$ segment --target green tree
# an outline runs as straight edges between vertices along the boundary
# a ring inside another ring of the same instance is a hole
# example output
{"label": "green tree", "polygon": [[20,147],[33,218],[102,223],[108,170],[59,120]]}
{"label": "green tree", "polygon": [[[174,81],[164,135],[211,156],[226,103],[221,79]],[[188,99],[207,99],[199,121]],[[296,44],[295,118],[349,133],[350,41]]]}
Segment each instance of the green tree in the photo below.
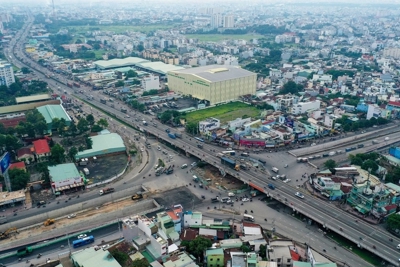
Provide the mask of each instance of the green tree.
{"label": "green tree", "polygon": [[186,126],[186,131],[189,133],[194,134],[192,135],[198,134],[198,127],[197,123],[191,122],[189,123],[187,123]]}
{"label": "green tree", "polygon": [[246,253],[251,252],[251,249],[246,245],[242,245],[240,248],[242,252]]}
{"label": "green tree", "polygon": [[64,162],[65,158],[65,149],[59,144],[55,144],[51,149],[51,160],[56,164],[60,164]]}
{"label": "green tree", "polygon": [[361,166],[363,162],[363,159],[359,157],[356,155],[349,154],[351,155],[349,155],[350,163],[353,165]]}
{"label": "green tree", "polygon": [[23,68],[22,66],[21,71],[23,74],[27,74],[31,72],[29,69],[30,68],[24,67]]}
{"label": "green tree", "polygon": [[41,121],[40,121],[34,124],[34,126],[35,130],[37,135],[42,136],[44,135],[47,130],[47,124],[45,122]]}
{"label": "green tree", "polygon": [[280,93],[285,94],[291,93],[292,94],[296,94],[301,90],[303,89],[302,85],[298,85],[294,82],[292,81],[290,81],[285,84],[284,85],[280,92]]}
{"label": "green tree", "polygon": [[101,118],[97,123],[98,125],[104,128],[107,128],[109,125],[107,120],[103,118]]}
{"label": "green tree", "polygon": [[46,162],[41,162],[36,165],[36,169],[40,174],[41,172],[41,179],[45,181],[46,184],[49,184],[50,182],[50,176],[48,168],[48,163]]}
{"label": "green tree", "polygon": [[266,249],[267,249],[265,245],[260,245],[259,250],[259,256],[263,259],[267,258],[266,257]]}
{"label": "green tree", "polygon": [[25,130],[29,137],[35,137],[35,127],[32,123],[28,122],[26,122],[24,126],[25,126]]}
{"label": "green tree", "polygon": [[88,121],[84,118],[81,118],[78,122],[77,127],[80,132],[81,133],[85,132],[89,130],[89,125]]}
{"label": "green tree", "polygon": [[337,164],[335,160],[330,159],[324,162],[324,167],[328,169],[332,169],[338,166],[337,165]]}
{"label": "green tree", "polygon": [[376,171],[377,171],[379,167],[377,163],[374,161],[369,159],[365,161],[364,161],[362,165],[361,166],[362,169],[367,170],[371,169],[371,173],[376,173]]}
{"label": "green tree", "polygon": [[69,132],[73,135],[71,136],[75,136],[78,130],[77,127],[75,123],[71,122],[70,126],[69,127]]}
{"label": "green tree", "polygon": [[115,87],[123,87],[125,85],[123,81],[121,80],[120,80],[115,83]]}
{"label": "green tree", "polygon": [[211,247],[212,243],[210,240],[201,236],[197,236],[197,237],[189,242],[189,246],[187,248],[189,252],[193,255],[198,258],[202,258],[203,256],[204,251],[208,248]]}
{"label": "green tree", "polygon": [[129,256],[125,253],[115,249],[116,250],[111,251],[111,253],[110,253],[114,258],[121,266],[125,266],[126,261],[129,259]]}
{"label": "green tree", "polygon": [[73,146],[69,149],[68,154],[68,155],[72,161],[75,161],[75,156],[77,155],[78,151],[78,149],[74,146]]}
{"label": "green tree", "polygon": [[400,215],[396,213],[389,215],[386,222],[387,227],[392,230],[400,230]]}
{"label": "green tree", "polygon": [[9,175],[11,183],[12,190],[14,191],[24,189],[26,188],[27,184],[30,180],[30,174],[24,170],[15,168],[17,169],[10,169],[9,171]]}
{"label": "green tree", "polygon": [[165,112],[161,115],[160,120],[162,123],[166,123],[171,120],[172,116],[173,115],[169,112]]}
{"label": "green tree", "polygon": [[24,136],[26,133],[26,128],[24,127],[24,123],[22,122],[20,122],[19,125],[18,124],[15,128],[16,133],[20,136]]}
{"label": "green tree", "polygon": [[85,147],[82,145],[81,144],[78,148],[78,151],[81,152],[85,150]]}
{"label": "green tree", "polygon": [[129,70],[126,74],[126,78],[130,78],[137,77],[137,73],[133,70]]}
{"label": "green tree", "polygon": [[88,114],[86,117],[86,119],[90,126],[94,125],[95,121],[95,119],[93,115],[92,114]]}
{"label": "green tree", "polygon": [[91,149],[93,144],[93,141],[89,136],[85,138],[86,145],[87,149]]}
{"label": "green tree", "polygon": [[91,131],[92,132],[99,132],[103,130],[103,128],[97,124],[96,124],[92,126]]}
{"label": "green tree", "polygon": [[60,120],[59,118],[53,118],[52,121],[52,129],[58,129]]}
{"label": "green tree", "polygon": [[147,259],[145,258],[141,258],[143,259],[135,259],[132,264],[132,267],[148,267],[149,265],[149,263]]}
{"label": "green tree", "polygon": [[58,133],[62,135],[64,133],[66,126],[66,120],[63,118],[61,118],[58,123],[58,125],[57,129]]}

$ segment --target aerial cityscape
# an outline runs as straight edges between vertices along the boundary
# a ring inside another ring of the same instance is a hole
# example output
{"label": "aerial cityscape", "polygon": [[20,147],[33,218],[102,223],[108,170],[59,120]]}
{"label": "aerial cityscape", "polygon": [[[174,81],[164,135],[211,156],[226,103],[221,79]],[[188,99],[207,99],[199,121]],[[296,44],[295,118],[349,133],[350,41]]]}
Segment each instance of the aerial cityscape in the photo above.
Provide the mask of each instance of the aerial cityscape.
{"label": "aerial cityscape", "polygon": [[238,1],[101,1],[19,0],[0,4],[0,267],[163,267],[345,267],[400,266],[400,1],[394,1]]}

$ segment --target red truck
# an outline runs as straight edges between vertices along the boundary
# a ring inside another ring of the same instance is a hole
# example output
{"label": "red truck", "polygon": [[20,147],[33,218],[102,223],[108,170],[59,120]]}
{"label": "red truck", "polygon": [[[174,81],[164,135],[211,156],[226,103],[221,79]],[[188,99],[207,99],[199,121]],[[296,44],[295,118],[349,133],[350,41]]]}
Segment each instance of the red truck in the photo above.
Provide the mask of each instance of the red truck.
{"label": "red truck", "polygon": [[80,84],[76,82],[75,83],[74,81],[73,86],[80,88]]}
{"label": "red truck", "polygon": [[68,87],[73,88],[73,84],[68,82],[67,85]]}
{"label": "red truck", "polygon": [[114,188],[107,188],[103,189],[99,191],[99,195],[102,195],[111,193],[115,191]]}

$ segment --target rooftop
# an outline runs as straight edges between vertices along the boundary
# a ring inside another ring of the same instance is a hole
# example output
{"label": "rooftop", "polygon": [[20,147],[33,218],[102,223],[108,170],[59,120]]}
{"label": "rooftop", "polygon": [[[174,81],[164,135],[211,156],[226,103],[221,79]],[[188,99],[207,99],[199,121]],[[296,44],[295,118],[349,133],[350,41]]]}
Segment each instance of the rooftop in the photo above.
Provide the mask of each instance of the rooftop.
{"label": "rooftop", "polygon": [[78,177],[80,178],[81,177],[74,163],[64,163],[66,164],[61,164],[54,166],[49,166],[48,168],[50,176],[53,182],[59,182],[64,181],[69,179],[73,179]]}
{"label": "rooftop", "polygon": [[22,160],[21,162],[17,162],[10,164],[10,165],[9,169],[24,169],[25,171],[26,167],[25,164]]}
{"label": "rooftop", "polygon": [[51,153],[50,152],[50,148],[47,142],[48,141],[44,139],[40,139],[40,140],[33,141],[33,144],[34,150],[38,155],[43,154]]}
{"label": "rooftop", "polygon": [[102,154],[104,154],[123,151],[125,150],[125,146],[121,136],[115,133],[112,133],[108,134],[103,134],[95,136],[89,137],[93,140],[92,148],[83,151],[78,153],[75,157],[77,159],[94,156]]}
{"label": "rooftop", "polygon": [[18,191],[10,192],[0,192],[0,206],[3,205],[13,203],[18,201],[25,200],[25,192],[22,190]]}
{"label": "rooftop", "polygon": [[205,80],[209,82],[217,82],[234,79],[246,77],[251,76],[256,76],[256,74],[247,70],[241,68],[237,66],[232,66],[210,65],[198,67],[181,70],[174,71],[170,71],[169,74],[175,75],[184,74],[191,74]]}
{"label": "rooftop", "polygon": [[66,120],[68,122],[72,121],[64,109],[61,105],[46,105],[44,106],[38,107],[37,109],[43,116],[44,117],[47,124],[50,124],[54,118],[62,119],[62,118]]}
{"label": "rooftop", "polygon": [[114,68],[129,66],[135,65],[142,62],[148,62],[150,61],[141,58],[135,57],[126,57],[128,58],[121,59],[103,60],[95,61],[94,64],[98,67],[103,69]]}
{"label": "rooftop", "polygon": [[145,69],[151,71],[159,73],[164,75],[168,73],[170,71],[175,71],[184,70],[185,68],[178,66],[170,64],[166,64],[162,62],[156,61],[158,62],[145,62],[137,64],[135,65],[137,66]]}
{"label": "rooftop", "polygon": [[37,95],[28,96],[20,97],[16,97],[16,103],[19,104],[29,102],[44,100],[48,100],[52,98],[51,97],[50,94],[41,94]]}
{"label": "rooftop", "polygon": [[100,250],[95,251],[93,247],[91,248],[84,249],[72,254],[71,257],[79,266],[92,267],[104,266],[109,267],[121,267],[121,265],[111,256],[110,258],[110,254],[108,250],[98,249]]}

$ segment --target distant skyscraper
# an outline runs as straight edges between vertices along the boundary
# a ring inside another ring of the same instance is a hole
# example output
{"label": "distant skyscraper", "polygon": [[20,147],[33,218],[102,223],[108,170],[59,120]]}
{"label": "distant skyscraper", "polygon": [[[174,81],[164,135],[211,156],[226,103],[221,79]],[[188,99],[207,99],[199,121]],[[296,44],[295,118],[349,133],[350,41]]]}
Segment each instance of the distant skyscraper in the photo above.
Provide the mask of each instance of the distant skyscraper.
{"label": "distant skyscraper", "polygon": [[7,63],[5,64],[0,64],[0,85],[4,85],[9,86],[13,83],[15,82],[15,76],[14,78],[13,68],[11,64]]}
{"label": "distant skyscraper", "polygon": [[227,15],[223,17],[223,28],[234,28],[234,19],[233,15]]}
{"label": "distant skyscraper", "polygon": [[221,14],[217,13],[218,14],[213,14],[211,18],[211,28],[218,28],[222,27],[222,18],[223,18]]}

